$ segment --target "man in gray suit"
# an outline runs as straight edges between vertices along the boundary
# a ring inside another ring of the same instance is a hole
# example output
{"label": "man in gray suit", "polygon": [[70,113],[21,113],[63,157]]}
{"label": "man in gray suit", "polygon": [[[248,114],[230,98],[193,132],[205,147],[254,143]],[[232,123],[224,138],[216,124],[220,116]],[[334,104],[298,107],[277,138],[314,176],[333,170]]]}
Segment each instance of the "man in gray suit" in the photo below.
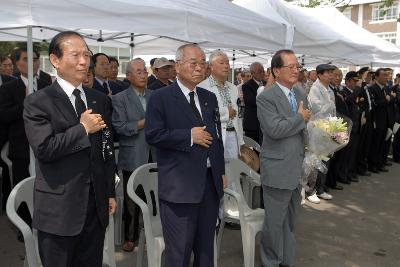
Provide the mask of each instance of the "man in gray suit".
{"label": "man in gray suit", "polygon": [[310,117],[311,112],[303,107],[308,105],[306,97],[298,88],[293,87],[297,81],[299,72],[301,68],[293,51],[289,50],[279,50],[273,57],[271,63],[272,73],[276,81],[269,89],[263,91],[257,98],[257,113],[260,123],[263,136],[261,155],[261,178],[263,186],[263,192],[265,212],[261,250],[261,258],[263,267],[294,266],[295,256],[295,240],[293,230],[297,211],[300,206],[300,194],[301,190],[300,181],[305,148],[303,132]]}
{"label": "man in gray suit", "polygon": [[[150,150],[149,146],[146,141],[144,131],[146,106],[151,95],[152,91],[146,89],[147,85],[147,77],[148,73],[146,69],[145,63],[142,59],[138,58],[129,62],[127,66],[126,74],[130,84],[129,88],[113,96],[112,99],[113,108],[112,121],[114,128],[119,137],[119,152],[118,169],[122,170],[123,174],[124,206],[125,240],[122,248],[126,251],[132,251],[138,238],[139,226],[139,209],[128,196],[126,188],[129,177],[136,168],[144,164],[148,163]],[[138,188],[137,194],[144,196],[142,188]]]}

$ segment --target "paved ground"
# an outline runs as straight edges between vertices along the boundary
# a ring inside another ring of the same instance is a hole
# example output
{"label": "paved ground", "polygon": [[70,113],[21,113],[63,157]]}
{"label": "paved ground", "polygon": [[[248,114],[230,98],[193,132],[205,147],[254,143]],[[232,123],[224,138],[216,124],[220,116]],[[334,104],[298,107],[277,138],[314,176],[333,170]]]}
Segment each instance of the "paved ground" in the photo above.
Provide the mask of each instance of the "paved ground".
{"label": "paved ground", "polygon": [[[333,201],[324,201],[318,205],[307,203],[301,211],[296,232],[297,242],[297,267],[314,267],[318,266],[331,267],[400,267],[400,165],[396,164],[390,168],[390,172],[369,177],[362,177],[361,181],[345,187],[345,190],[331,192],[334,196]],[[24,249],[23,244],[17,241],[15,233],[4,213],[0,215],[0,267],[16,267],[23,266]],[[240,231],[232,230],[226,230],[223,241],[219,266],[226,267],[243,267]],[[117,255],[117,266],[135,266],[134,253],[125,253],[118,250]],[[259,255],[257,247],[256,266],[260,266]]]}

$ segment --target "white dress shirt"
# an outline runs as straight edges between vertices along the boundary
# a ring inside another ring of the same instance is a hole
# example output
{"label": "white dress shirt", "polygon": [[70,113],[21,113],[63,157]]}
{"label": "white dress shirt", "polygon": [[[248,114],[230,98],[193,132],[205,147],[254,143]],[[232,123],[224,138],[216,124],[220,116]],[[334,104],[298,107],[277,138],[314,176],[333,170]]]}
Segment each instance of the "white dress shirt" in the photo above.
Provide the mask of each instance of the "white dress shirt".
{"label": "white dress shirt", "polygon": [[87,106],[87,101],[86,96],[82,87],[82,84],[81,84],[77,87],[73,86],[72,84],[67,81],[63,79],[59,76],[57,74],[56,79],[57,81],[60,86],[67,95],[71,103],[75,110],[76,112],[75,103],[76,96],[72,94],[75,89],[79,89],[81,93],[81,98],[85,104],[86,108]]}

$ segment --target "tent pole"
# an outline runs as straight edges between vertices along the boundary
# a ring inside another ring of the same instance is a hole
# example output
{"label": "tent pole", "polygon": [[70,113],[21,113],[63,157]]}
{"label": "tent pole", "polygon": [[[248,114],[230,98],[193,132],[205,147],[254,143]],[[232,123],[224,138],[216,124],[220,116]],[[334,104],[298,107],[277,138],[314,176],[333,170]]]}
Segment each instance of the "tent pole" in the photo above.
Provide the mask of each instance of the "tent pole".
{"label": "tent pole", "polygon": [[27,45],[28,63],[28,88],[33,88],[33,50],[32,31],[32,26],[30,25],[28,26],[27,27]]}
{"label": "tent pole", "polygon": [[233,50],[232,65],[232,78],[231,82],[234,83],[235,81],[235,59],[236,61],[235,54],[235,50]]}
{"label": "tent pole", "polygon": [[[33,51],[32,30],[32,26],[30,25],[28,26],[27,27],[27,44],[28,64],[28,88],[33,88],[33,79],[34,75],[33,70]],[[30,157],[29,172],[31,176],[35,175],[35,160],[32,149],[30,146]]]}

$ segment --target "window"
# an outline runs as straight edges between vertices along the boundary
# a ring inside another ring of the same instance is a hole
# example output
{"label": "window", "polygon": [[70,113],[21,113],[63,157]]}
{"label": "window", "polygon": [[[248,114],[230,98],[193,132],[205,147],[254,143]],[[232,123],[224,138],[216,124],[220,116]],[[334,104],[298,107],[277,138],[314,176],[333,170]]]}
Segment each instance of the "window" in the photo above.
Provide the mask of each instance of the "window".
{"label": "window", "polygon": [[347,17],[347,18],[351,20],[352,19],[351,16],[351,8],[346,8],[342,13],[343,15]]}
{"label": "window", "polygon": [[377,34],[377,36],[382,38],[387,41],[392,42],[390,43],[396,44],[396,39],[397,35],[396,32],[392,32],[394,33],[383,33]]}
{"label": "window", "polygon": [[376,21],[393,20],[397,19],[398,15],[398,5],[397,3],[393,3],[393,5],[389,7],[384,7],[380,4],[381,5],[373,5],[372,8],[372,21]]}

